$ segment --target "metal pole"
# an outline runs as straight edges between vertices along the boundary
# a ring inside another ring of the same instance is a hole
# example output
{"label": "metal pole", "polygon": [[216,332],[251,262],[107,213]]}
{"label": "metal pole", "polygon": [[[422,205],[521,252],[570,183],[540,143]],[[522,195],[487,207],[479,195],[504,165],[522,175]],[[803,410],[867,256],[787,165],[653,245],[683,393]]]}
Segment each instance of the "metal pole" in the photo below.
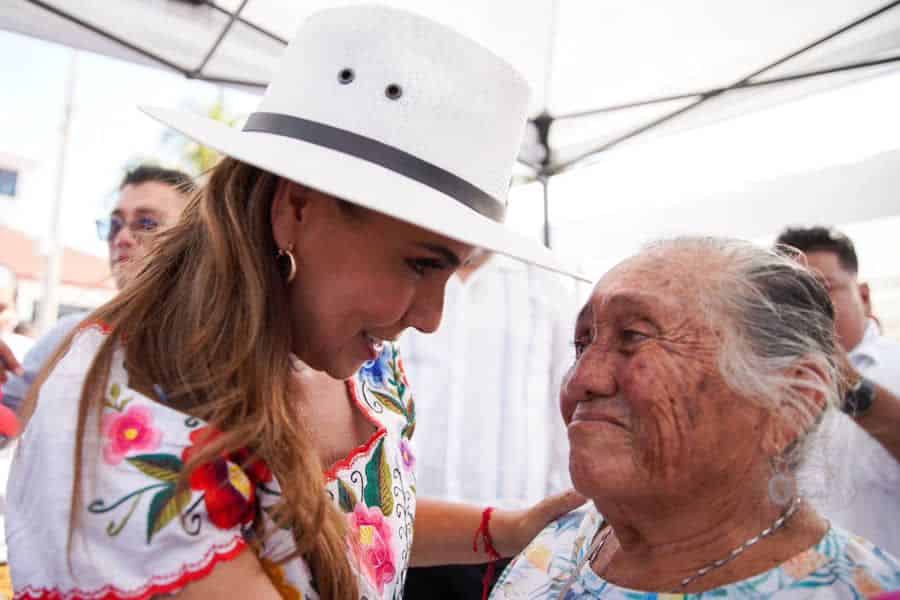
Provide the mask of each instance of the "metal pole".
{"label": "metal pole", "polygon": [[538,179],[542,185],[543,195],[544,222],[543,229],[543,243],[548,248],[552,248],[551,239],[551,235],[549,213],[549,181],[547,176],[540,176]]}
{"label": "metal pole", "polygon": [[73,50],[70,57],[65,90],[65,100],[58,156],[54,198],[51,210],[47,240],[43,284],[43,291],[38,322],[39,333],[45,333],[57,321],[59,301],[59,284],[61,279],[63,246],[60,240],[60,221],[63,197],[65,171],[72,115],[78,52]]}

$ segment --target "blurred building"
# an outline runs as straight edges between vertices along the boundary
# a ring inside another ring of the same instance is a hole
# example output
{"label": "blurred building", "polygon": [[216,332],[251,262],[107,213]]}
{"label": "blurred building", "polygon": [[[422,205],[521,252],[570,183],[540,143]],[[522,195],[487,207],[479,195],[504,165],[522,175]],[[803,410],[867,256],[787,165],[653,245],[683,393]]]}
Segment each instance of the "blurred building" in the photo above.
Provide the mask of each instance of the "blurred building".
{"label": "blurred building", "polygon": [[[91,309],[103,303],[115,295],[116,289],[111,278],[107,261],[98,257],[67,247],[63,252],[59,315],[63,316],[72,312]],[[36,318],[42,293],[44,258],[39,251],[40,241],[29,239],[23,232],[0,225],[0,263],[6,264],[16,272],[19,280],[18,311],[22,321],[32,321]]]}
{"label": "blurred building", "polygon": [[[19,285],[17,307],[20,321],[33,322],[37,316],[43,290],[43,273],[45,260],[42,241],[31,237],[18,227],[26,203],[34,200],[29,197],[29,177],[37,163],[24,157],[9,153],[0,152],[0,262],[9,266],[18,275]],[[58,316],[91,309],[103,303],[115,294],[115,288],[106,259],[67,247],[63,253],[59,311]]]}

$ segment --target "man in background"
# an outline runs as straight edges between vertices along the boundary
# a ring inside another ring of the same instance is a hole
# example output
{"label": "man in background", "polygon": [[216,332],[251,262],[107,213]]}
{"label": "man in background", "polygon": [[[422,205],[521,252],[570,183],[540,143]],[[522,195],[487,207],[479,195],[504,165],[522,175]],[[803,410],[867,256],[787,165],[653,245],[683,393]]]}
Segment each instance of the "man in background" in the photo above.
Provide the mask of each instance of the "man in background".
{"label": "man in background", "polygon": [[[418,496],[512,508],[528,505],[571,486],[568,473],[568,440],[557,403],[562,377],[574,360],[575,282],[502,256],[483,253],[473,258],[448,281],[442,323],[435,333],[426,335],[410,329],[401,339],[405,366],[417,405],[416,458]],[[410,569],[405,592],[406,599],[481,598],[484,568],[477,565]]]}
{"label": "man in background", "polygon": [[900,343],[883,337],[872,315],[869,286],[858,279],[858,261],[853,242],[845,235],[830,227],[788,228],[778,237],[777,242],[801,250],[811,270],[817,273],[828,290],[835,309],[836,340],[848,354],[850,363],[861,378],[844,400],[843,412],[827,424],[820,448],[823,456],[814,456],[810,468],[821,473],[810,473],[811,478],[824,480],[826,491],[822,498],[811,498],[823,514],[835,523],[874,542],[895,555],[900,555],[900,458],[896,449],[900,446],[900,422],[897,396],[900,396]]}
{"label": "man in background", "polygon": [[[123,289],[139,270],[148,249],[148,236],[171,226],[177,222],[190,194],[196,187],[191,177],[179,171],[147,165],[142,165],[128,172],[121,182],[117,201],[108,217],[97,221],[98,235],[108,244],[110,268],[118,290]],[[33,380],[59,344],[87,314],[79,313],[62,317],[50,331],[37,341],[22,361],[24,369],[24,376],[12,375],[3,388],[3,404],[17,411]]]}

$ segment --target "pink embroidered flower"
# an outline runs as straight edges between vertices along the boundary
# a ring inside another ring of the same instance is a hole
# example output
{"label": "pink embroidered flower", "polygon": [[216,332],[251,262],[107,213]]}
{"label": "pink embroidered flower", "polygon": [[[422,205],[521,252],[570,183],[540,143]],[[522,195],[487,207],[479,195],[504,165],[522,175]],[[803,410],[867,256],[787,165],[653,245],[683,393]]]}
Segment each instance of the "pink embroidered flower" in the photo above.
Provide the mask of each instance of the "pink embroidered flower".
{"label": "pink embroidered flower", "polygon": [[137,450],[155,450],[161,442],[162,433],[154,427],[152,422],[153,418],[149,408],[141,406],[134,406],[121,413],[112,413],[108,412],[103,416],[102,429],[107,442],[103,450],[104,458],[109,465],[118,465],[123,459],[127,453]]}
{"label": "pink embroidered flower", "polygon": [[396,563],[393,549],[391,545],[392,539],[392,533],[390,525],[385,519],[380,507],[367,508],[363,503],[358,503],[352,513],[348,514],[350,545],[353,549],[358,563],[365,576],[377,587],[379,594],[383,593],[384,585],[393,580],[396,574]]}
{"label": "pink embroidered flower", "polygon": [[407,472],[411,472],[415,469],[416,460],[409,442],[405,439],[401,439],[400,444],[400,450],[402,461]]}

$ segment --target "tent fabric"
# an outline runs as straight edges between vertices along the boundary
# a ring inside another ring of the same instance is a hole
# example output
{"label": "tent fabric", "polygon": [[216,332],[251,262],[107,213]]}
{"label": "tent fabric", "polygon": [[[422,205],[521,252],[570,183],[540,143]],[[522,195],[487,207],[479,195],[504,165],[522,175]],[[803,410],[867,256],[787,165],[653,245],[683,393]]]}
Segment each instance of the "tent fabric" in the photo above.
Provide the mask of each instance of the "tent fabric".
{"label": "tent fabric", "polygon": [[[900,68],[900,2],[877,0],[771,0],[710,2],[706,0],[648,0],[640,2],[536,0],[530,3],[511,0],[387,0],[386,4],[419,12],[460,30],[505,58],[526,75],[535,92],[531,112],[536,117],[544,112],[552,118],[545,140],[535,125],[522,152],[522,163],[547,175],[589,162],[623,142],[696,127]],[[258,89],[266,83],[283,46],[307,15],[323,8],[357,3],[346,0],[116,0],[7,0],[0,4],[0,28],[140,62],[165,66],[192,77]]]}
{"label": "tent fabric", "polygon": [[[900,0],[678,0],[581,0],[374,0],[425,15],[465,33],[509,61],[526,76],[534,91],[530,122],[514,173],[509,222],[520,231],[540,238],[592,274],[639,241],[665,235],[700,232],[754,237],[788,223],[838,223],[900,214],[895,173],[900,172],[895,107],[900,100]],[[323,8],[354,4],[360,0],[3,0],[0,4],[0,28],[254,92],[261,92],[282,50],[306,16]]]}

